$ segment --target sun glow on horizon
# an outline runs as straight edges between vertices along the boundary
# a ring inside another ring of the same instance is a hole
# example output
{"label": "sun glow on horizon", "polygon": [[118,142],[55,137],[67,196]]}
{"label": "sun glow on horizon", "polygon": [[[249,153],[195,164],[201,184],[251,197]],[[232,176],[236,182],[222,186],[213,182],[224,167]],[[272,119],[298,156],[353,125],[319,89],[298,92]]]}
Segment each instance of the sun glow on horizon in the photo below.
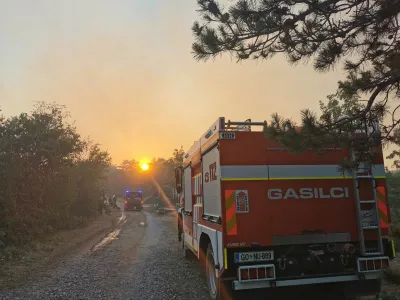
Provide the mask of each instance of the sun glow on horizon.
{"label": "sun glow on horizon", "polygon": [[150,169],[149,163],[150,161],[146,159],[141,159],[139,162],[139,166],[142,171],[146,171]]}
{"label": "sun glow on horizon", "polygon": [[141,170],[145,171],[149,170],[149,165],[146,163],[144,163],[140,165]]}

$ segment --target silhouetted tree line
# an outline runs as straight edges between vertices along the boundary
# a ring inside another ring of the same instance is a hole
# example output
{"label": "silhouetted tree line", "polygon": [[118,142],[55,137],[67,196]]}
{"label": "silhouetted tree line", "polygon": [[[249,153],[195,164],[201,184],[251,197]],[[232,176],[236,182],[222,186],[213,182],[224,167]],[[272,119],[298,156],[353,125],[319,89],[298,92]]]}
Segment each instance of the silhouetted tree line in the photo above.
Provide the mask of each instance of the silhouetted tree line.
{"label": "silhouetted tree line", "polygon": [[[150,197],[155,199],[161,189],[170,200],[173,205],[173,188],[175,184],[174,170],[177,166],[181,166],[183,162],[183,158],[185,153],[182,147],[179,149],[175,149],[171,157],[167,159],[163,158],[154,158],[149,164],[151,168],[147,171],[143,171],[140,169],[139,162],[135,160],[124,160],[118,168],[113,165],[108,173],[108,193],[123,196],[125,190],[136,190],[141,189],[145,198]],[[150,199],[149,202],[155,202]]]}
{"label": "silhouetted tree line", "polygon": [[98,145],[81,137],[74,126],[68,122],[69,116],[65,111],[64,107],[54,104],[38,103],[32,113],[24,113],[11,117],[0,116],[0,245],[10,244],[19,245],[58,230],[75,227],[84,224],[90,218],[95,217],[98,212],[99,202],[103,188],[106,182],[105,172],[111,161],[108,153],[100,149]]}

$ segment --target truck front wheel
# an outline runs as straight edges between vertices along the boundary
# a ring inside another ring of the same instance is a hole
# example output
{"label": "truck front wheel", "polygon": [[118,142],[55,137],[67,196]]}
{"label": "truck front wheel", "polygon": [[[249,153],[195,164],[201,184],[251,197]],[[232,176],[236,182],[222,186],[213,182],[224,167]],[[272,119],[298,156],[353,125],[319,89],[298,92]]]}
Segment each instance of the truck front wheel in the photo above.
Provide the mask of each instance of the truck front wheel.
{"label": "truck front wheel", "polygon": [[231,285],[220,280],[216,275],[215,262],[213,250],[211,244],[209,244],[207,249],[206,258],[206,271],[207,285],[210,296],[212,300],[231,300],[235,299],[236,300],[243,299],[242,294],[233,291]]}
{"label": "truck front wheel", "polygon": [[208,289],[211,299],[215,300],[219,300],[222,299],[220,293],[220,291],[218,279],[216,276],[215,267],[215,262],[213,250],[211,244],[209,244],[207,249],[206,258],[206,271],[207,285]]}
{"label": "truck front wheel", "polygon": [[181,233],[181,241],[183,257],[186,259],[189,259],[190,258],[190,254],[189,250],[190,251],[187,247],[185,242],[185,238],[184,233]]}

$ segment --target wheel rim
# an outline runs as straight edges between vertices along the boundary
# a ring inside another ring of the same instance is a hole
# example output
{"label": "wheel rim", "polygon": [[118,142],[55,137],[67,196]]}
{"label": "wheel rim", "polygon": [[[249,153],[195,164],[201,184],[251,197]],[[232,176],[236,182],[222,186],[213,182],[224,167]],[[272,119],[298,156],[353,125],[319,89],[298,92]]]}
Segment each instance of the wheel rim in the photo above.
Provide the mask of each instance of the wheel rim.
{"label": "wheel rim", "polygon": [[212,295],[216,295],[217,291],[217,287],[215,271],[213,267],[213,257],[211,256],[208,260],[208,280],[210,292]]}

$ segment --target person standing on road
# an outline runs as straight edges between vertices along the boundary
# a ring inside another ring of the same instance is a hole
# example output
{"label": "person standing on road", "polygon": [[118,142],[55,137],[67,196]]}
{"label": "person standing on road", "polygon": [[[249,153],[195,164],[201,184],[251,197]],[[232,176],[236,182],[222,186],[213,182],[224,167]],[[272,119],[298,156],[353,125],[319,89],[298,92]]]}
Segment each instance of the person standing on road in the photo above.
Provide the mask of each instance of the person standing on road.
{"label": "person standing on road", "polygon": [[107,215],[111,215],[111,212],[109,202],[110,204],[109,199],[105,198],[103,204],[104,202],[104,208]]}
{"label": "person standing on road", "polygon": [[103,190],[99,199],[98,205],[98,209],[101,216],[103,214],[103,210],[106,211],[105,202],[104,204],[105,200],[106,196],[105,197],[105,193]]}
{"label": "person standing on road", "polygon": [[111,215],[110,205],[111,203],[111,197],[108,196],[107,193],[104,192],[102,199],[103,205],[104,210],[107,215]]}
{"label": "person standing on road", "polygon": [[117,203],[116,204],[117,198],[115,194],[114,194],[112,198],[112,201],[115,208],[118,208]]}
{"label": "person standing on road", "polygon": [[182,241],[183,227],[183,217],[184,201],[183,192],[181,195],[180,206],[180,208],[179,208],[177,216],[178,216],[178,241],[180,242]]}

